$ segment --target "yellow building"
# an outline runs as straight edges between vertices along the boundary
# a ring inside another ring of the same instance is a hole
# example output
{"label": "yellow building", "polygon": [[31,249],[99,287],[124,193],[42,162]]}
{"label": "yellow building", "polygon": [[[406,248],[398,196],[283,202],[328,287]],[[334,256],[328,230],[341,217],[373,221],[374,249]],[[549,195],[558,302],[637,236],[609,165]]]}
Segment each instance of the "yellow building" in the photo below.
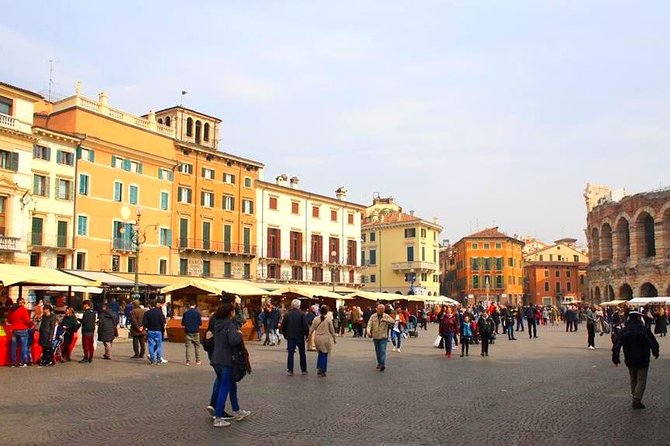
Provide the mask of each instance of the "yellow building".
{"label": "yellow building", "polygon": [[169,274],[170,236],[172,225],[172,174],[176,165],[174,143],[174,129],[157,122],[153,113],[144,118],[110,107],[106,93],[100,93],[97,101],[81,96],[79,85],[75,95],[52,104],[44,103],[35,118],[35,123],[45,129],[81,136],[83,140],[77,150],[74,204],[75,210],[74,265],[75,269],[127,272],[134,272],[138,265],[133,238],[134,226],[138,221],[141,247],[139,272]]}
{"label": "yellow building", "polygon": [[173,272],[180,275],[250,279],[255,277],[256,265],[256,182],[262,175],[263,164],[217,150],[220,119],[182,107],[174,107],[156,112],[156,121],[175,129],[175,158],[177,162],[174,178],[172,201],[174,235],[172,257]]}
{"label": "yellow building", "polygon": [[438,238],[443,228],[435,221],[431,222],[403,212],[401,207],[394,203],[392,198],[375,197],[373,205],[367,208],[362,226],[362,246],[363,282],[366,289],[373,291],[403,294],[413,293],[417,295],[438,296],[440,289],[439,245]]}

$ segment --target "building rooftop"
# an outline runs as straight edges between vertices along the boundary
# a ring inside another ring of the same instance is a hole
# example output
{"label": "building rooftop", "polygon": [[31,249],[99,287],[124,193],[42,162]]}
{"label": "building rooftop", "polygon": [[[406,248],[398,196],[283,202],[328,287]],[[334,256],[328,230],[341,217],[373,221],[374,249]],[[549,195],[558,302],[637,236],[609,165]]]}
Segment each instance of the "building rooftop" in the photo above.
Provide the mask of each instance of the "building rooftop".
{"label": "building rooftop", "polygon": [[13,89],[25,94],[32,96],[38,100],[43,99],[45,98],[41,95],[32,91],[22,88],[15,86],[11,84],[0,81],[0,86]]}
{"label": "building rooftop", "polygon": [[466,236],[462,239],[510,239],[521,244],[525,243],[515,237],[510,236],[500,231],[496,225],[496,227],[486,228],[482,230]]}

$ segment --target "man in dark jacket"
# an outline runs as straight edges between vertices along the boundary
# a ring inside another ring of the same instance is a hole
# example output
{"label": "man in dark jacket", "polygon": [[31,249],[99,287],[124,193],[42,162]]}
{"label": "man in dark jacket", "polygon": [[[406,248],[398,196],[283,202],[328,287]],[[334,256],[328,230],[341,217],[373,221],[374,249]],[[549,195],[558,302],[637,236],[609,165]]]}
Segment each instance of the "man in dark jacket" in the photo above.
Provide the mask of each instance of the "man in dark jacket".
{"label": "man in dark jacket", "polygon": [[525,314],[528,325],[528,331],[529,339],[537,338],[537,320],[536,307],[533,305],[531,305],[526,309]]}
{"label": "man in dark jacket", "polygon": [[117,328],[119,323],[118,313],[110,309],[109,304],[103,304],[102,310],[99,314],[98,321],[98,340],[102,342],[104,346],[105,352],[102,359],[111,360],[112,348],[113,340],[118,336],[118,332]]}
{"label": "man in dark jacket", "polygon": [[52,311],[52,305],[45,305],[43,309],[43,314],[39,329],[39,344],[42,349],[42,354],[39,365],[54,366],[52,342],[55,336],[57,321],[56,316]]}
{"label": "man in dark jacket", "polygon": [[142,325],[144,326],[147,333],[149,356],[150,365],[160,365],[168,362],[162,358],[162,350],[163,332],[165,327],[166,321],[165,317],[160,307],[157,306],[156,300],[150,300],[149,305],[150,309],[144,313]]}
{"label": "man in dark jacket", "polygon": [[187,311],[182,315],[182,325],[185,330],[185,344],[186,366],[190,365],[191,361],[191,350],[195,349],[195,357],[196,365],[201,365],[200,356],[200,336],[199,332],[202,319],[200,312],[196,307],[195,303],[192,303]]}
{"label": "man in dark jacket", "polygon": [[88,300],[83,301],[84,312],[79,322],[81,323],[82,341],[82,345],[84,354],[84,358],[79,363],[91,363],[94,351],[94,334],[96,322],[96,315],[92,308],[92,303]]}
{"label": "man in dark jacket", "polygon": [[146,334],[144,326],[142,324],[145,310],[140,305],[139,299],[132,302],[133,309],[130,314],[129,318],[130,328],[130,332],[133,342],[133,351],[134,353],[131,359],[138,359],[144,357],[146,348]]}
{"label": "man in dark jacket", "polygon": [[624,361],[629,370],[632,399],[632,407],[635,409],[644,409],[645,405],[641,402],[645,390],[648,370],[650,359],[650,352],[657,360],[659,356],[659,345],[651,331],[642,323],[642,315],[638,312],[630,312],[626,325],[616,337],[616,341],[612,349],[612,361],[616,367],[620,362],[619,354],[622,347],[624,351]]}
{"label": "man in dark jacket", "polygon": [[302,374],[307,374],[307,365],[305,349],[305,340],[309,333],[309,327],[307,323],[306,317],[300,309],[301,303],[299,299],[294,299],[291,303],[291,309],[284,318],[282,325],[282,333],[287,340],[288,346],[287,371],[288,375],[292,377],[294,368],[294,355],[296,347],[298,348],[300,357],[300,366]]}

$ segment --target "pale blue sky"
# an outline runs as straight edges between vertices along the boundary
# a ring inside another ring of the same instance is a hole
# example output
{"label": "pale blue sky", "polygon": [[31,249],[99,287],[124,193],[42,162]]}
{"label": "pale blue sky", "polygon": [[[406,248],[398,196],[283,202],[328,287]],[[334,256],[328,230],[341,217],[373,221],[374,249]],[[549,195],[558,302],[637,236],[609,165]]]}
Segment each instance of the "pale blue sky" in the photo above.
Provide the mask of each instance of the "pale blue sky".
{"label": "pale blue sky", "polygon": [[369,204],[374,192],[392,196],[405,208],[425,218],[438,217],[445,228],[443,237],[455,241],[478,228],[498,224],[506,233],[531,234],[549,241],[568,235],[584,240],[585,208],[582,193],[587,180],[637,192],[669,185],[670,99],[670,3],[665,1],[373,1],[191,1],[132,2],[44,1],[21,2],[0,0],[0,80],[38,91],[48,88],[48,59],[55,59],[55,92],[71,95],[75,80],[81,80],[86,96],[107,90],[112,105],[138,114],[178,104],[181,89],[188,90],[184,105],[223,118],[222,149],[266,163],[266,179],[284,173],[301,178],[302,188],[331,195],[338,186],[347,186],[350,200]]}

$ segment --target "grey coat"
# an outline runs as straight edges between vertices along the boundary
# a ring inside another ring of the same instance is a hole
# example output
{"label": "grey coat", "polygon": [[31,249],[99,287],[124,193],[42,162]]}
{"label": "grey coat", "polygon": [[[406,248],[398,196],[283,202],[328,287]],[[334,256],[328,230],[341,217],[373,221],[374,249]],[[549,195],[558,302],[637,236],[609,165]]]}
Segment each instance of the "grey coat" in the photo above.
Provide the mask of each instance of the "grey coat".
{"label": "grey coat", "polygon": [[238,332],[238,328],[235,321],[230,319],[214,319],[213,329],[214,337],[214,350],[210,359],[210,364],[213,366],[219,365],[233,367],[233,349],[240,346],[243,340],[242,335]]}
{"label": "grey coat", "polygon": [[100,312],[98,322],[99,325],[98,330],[98,340],[102,342],[112,342],[116,336],[116,328],[118,324],[118,316],[114,313],[109,310]]}

